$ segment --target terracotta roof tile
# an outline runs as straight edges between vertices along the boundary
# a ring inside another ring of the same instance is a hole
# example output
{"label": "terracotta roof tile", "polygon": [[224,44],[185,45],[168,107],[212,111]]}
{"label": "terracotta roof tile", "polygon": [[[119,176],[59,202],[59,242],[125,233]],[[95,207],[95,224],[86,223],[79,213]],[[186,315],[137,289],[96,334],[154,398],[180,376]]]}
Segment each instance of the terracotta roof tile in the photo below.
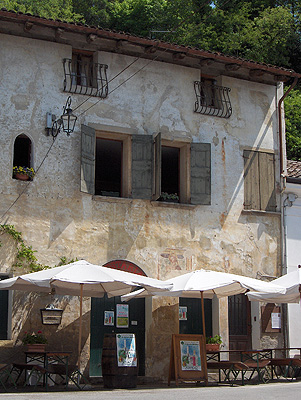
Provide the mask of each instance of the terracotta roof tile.
{"label": "terracotta roof tile", "polygon": [[288,160],[287,163],[287,176],[291,178],[301,178],[301,161],[296,161]]}

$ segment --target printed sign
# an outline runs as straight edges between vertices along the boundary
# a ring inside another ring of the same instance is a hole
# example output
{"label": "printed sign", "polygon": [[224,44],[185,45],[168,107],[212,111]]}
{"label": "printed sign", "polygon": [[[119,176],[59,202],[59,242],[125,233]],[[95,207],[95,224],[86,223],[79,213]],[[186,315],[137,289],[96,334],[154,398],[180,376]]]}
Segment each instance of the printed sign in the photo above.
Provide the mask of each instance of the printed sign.
{"label": "printed sign", "polygon": [[127,328],[129,325],[129,306],[126,304],[117,304],[116,307],[116,326],[119,328]]}
{"label": "printed sign", "polygon": [[187,320],[187,307],[185,306],[179,306],[179,320]]}
{"label": "printed sign", "polygon": [[114,326],[114,311],[104,311],[104,325],[107,326]]}
{"label": "printed sign", "polygon": [[200,342],[198,341],[186,341],[182,340],[180,343],[181,355],[181,367],[183,371],[200,371],[202,370],[201,365],[200,346]]}
{"label": "printed sign", "polygon": [[136,345],[135,340],[135,336],[136,335],[128,333],[130,334],[116,334],[117,354],[118,367],[136,367],[137,365]]}
{"label": "printed sign", "polygon": [[281,329],[281,313],[271,313],[271,319],[272,329]]}

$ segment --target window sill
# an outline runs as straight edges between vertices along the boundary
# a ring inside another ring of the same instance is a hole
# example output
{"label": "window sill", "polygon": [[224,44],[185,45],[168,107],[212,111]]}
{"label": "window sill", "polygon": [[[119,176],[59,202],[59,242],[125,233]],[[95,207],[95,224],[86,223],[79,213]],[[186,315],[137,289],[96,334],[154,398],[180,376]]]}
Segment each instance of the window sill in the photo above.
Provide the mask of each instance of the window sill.
{"label": "window sill", "polygon": [[171,202],[157,201],[151,201],[151,205],[155,207],[165,207],[169,208],[186,209],[193,209],[197,206],[192,204],[178,203]]}
{"label": "window sill", "polygon": [[[92,200],[96,201],[114,203],[130,203],[135,199],[130,198],[120,197],[114,197],[97,195],[93,195],[92,198]],[[139,200],[138,198],[137,200]]]}
{"label": "window sill", "polygon": [[243,209],[242,212],[243,215],[263,215],[268,216],[266,215],[277,216],[281,216],[281,212],[275,211],[276,212],[272,211],[254,210],[247,210]]}

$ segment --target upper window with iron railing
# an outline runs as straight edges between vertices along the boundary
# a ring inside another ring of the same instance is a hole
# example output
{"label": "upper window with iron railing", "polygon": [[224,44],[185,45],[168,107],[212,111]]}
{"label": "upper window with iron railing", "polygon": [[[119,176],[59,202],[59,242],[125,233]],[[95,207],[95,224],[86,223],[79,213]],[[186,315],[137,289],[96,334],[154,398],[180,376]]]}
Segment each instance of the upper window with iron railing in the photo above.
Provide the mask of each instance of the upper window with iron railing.
{"label": "upper window with iron railing", "polygon": [[231,89],[229,88],[216,85],[214,80],[210,79],[202,79],[199,81],[194,81],[194,87],[196,98],[194,112],[202,114],[215,116],[223,118],[229,118],[232,113],[232,108],[230,100],[229,93]]}
{"label": "upper window with iron railing", "polygon": [[107,65],[94,62],[92,53],[73,52],[71,60],[67,58],[63,59],[64,71],[64,91],[66,92],[75,93],[104,98],[108,97],[108,92]]}

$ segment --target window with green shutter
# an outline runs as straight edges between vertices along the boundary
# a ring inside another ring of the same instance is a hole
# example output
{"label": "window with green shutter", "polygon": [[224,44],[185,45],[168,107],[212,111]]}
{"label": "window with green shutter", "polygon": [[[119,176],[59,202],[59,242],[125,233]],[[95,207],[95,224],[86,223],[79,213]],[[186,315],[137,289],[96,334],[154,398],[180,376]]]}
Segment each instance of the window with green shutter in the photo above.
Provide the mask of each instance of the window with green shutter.
{"label": "window with green shutter", "polygon": [[211,145],[207,143],[190,143],[177,141],[161,140],[161,134],[149,135],[132,135],[99,131],[82,124],[81,171],[81,191],[94,195],[117,197],[129,197],[138,199],[159,200],[164,200],[163,195],[178,196],[176,201],[185,204],[211,204]]}
{"label": "window with green shutter", "polygon": [[244,209],[249,210],[276,211],[276,202],[275,179],[275,155],[271,153],[249,150],[245,150],[244,153]]}

